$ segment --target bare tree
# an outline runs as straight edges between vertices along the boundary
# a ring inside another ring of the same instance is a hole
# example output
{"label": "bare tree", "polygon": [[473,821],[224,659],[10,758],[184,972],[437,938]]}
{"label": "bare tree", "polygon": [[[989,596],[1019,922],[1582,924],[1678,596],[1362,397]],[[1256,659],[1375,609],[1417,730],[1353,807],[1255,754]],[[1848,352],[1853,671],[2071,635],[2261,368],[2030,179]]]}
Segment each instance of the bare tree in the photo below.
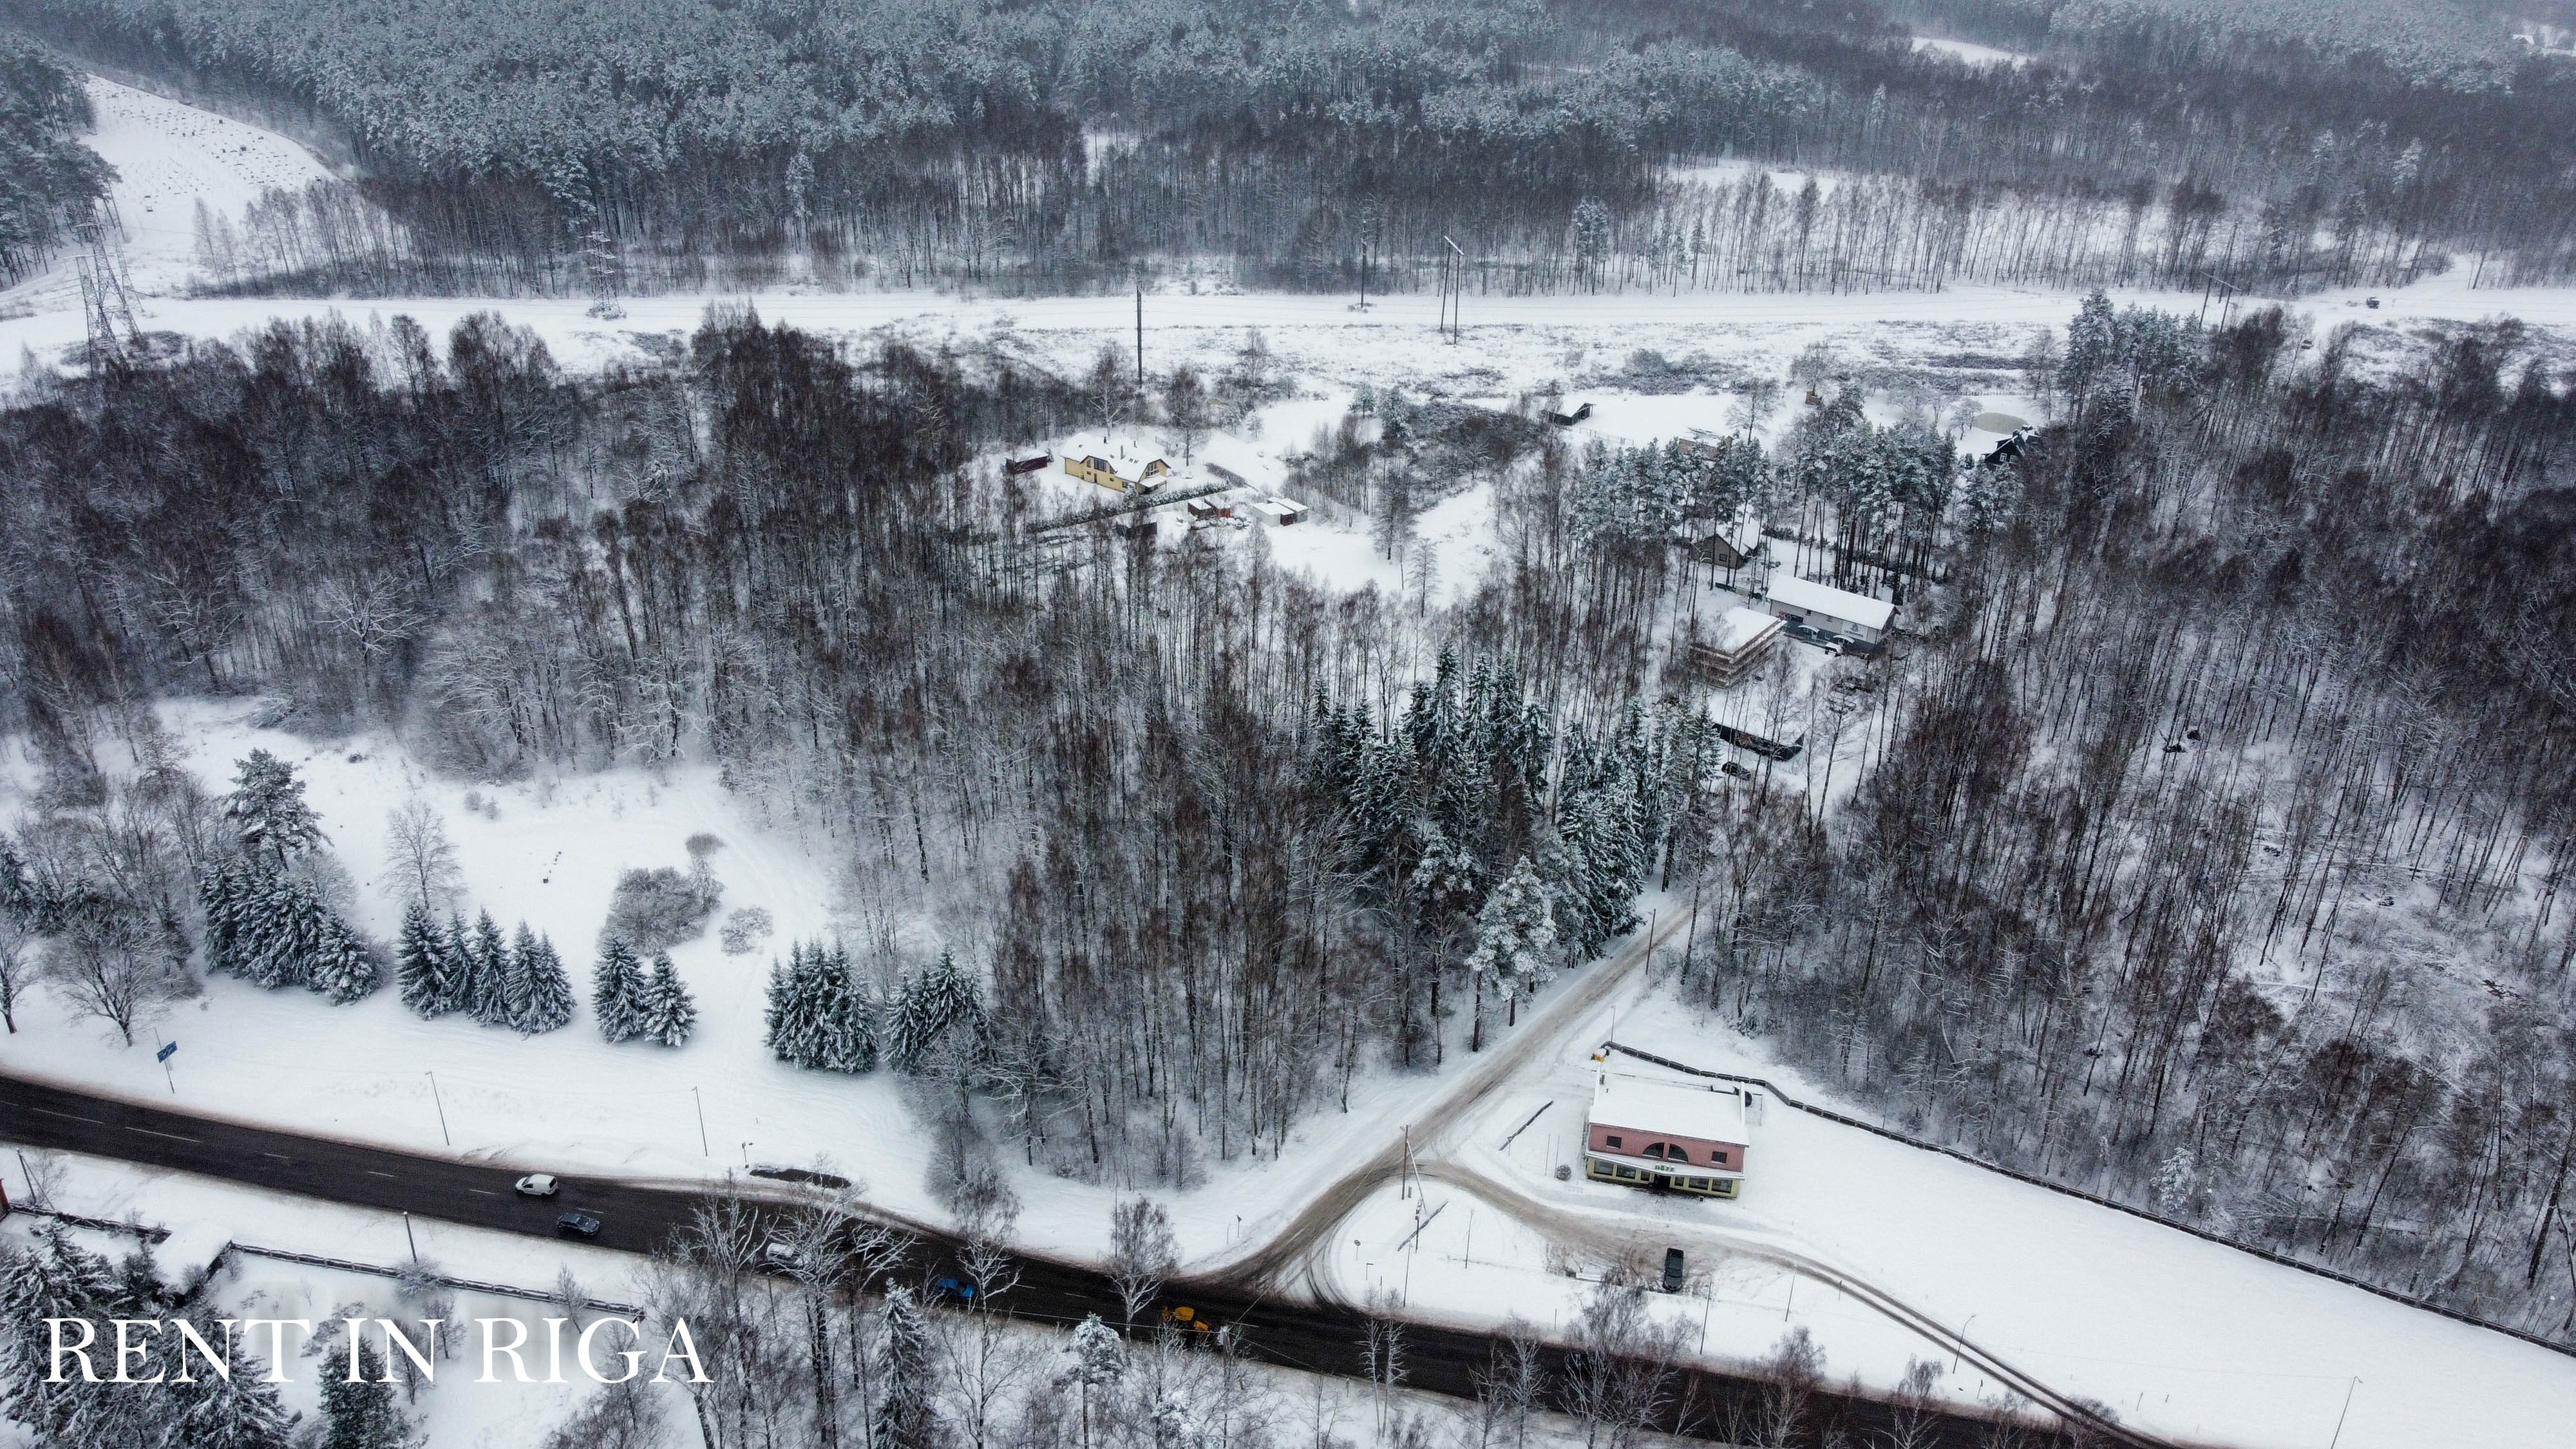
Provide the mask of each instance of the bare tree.
{"label": "bare tree", "polygon": [[387,814],[387,855],[407,901],[416,903],[434,914],[451,903],[461,890],[462,878],[454,848],[439,812],[417,793]]}
{"label": "bare tree", "polygon": [[1011,1315],[997,1306],[1016,1286],[1019,1273],[1006,1252],[989,1243],[973,1243],[961,1255],[960,1264],[977,1289],[965,1312],[946,1319],[939,1363],[940,1387],[962,1441],[971,1449],[992,1449],[1005,1402],[1018,1386],[1035,1372],[1038,1362],[1036,1351],[1015,1329]]}
{"label": "bare tree", "polygon": [[34,934],[6,910],[0,910],[0,1022],[5,1022],[9,1035],[17,1032],[13,1013],[19,996],[36,977],[40,965]]}
{"label": "bare tree", "polygon": [[1545,1377],[1536,1328],[1515,1315],[1505,1322],[1490,1353],[1488,1365],[1474,1374],[1480,1411],[1477,1420],[1477,1449],[1525,1449],[1532,1415],[1544,1399]]}
{"label": "bare tree", "polygon": [[1155,1299],[1177,1264],[1177,1247],[1167,1214],[1162,1206],[1142,1196],[1114,1205],[1109,1273],[1124,1310],[1126,1331],[1133,1335],[1138,1314]]}
{"label": "bare tree", "polygon": [[182,967],[172,960],[168,937],[123,910],[101,907],[82,912],[46,952],[46,974],[76,1016],[102,1020],[117,1029],[124,1044],[133,1045],[135,1027],[156,1005],[185,996],[193,984]]}

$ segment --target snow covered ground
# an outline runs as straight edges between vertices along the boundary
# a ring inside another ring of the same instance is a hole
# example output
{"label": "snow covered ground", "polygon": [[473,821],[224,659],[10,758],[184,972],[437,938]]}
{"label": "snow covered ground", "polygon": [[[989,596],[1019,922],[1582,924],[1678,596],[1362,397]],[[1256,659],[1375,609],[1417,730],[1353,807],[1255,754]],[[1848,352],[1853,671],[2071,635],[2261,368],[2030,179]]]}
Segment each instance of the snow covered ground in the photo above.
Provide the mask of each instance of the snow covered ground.
{"label": "snow covered ground", "polygon": [[2026,65],[2034,58],[2027,54],[1972,42],[1916,35],[1912,41],[1912,47],[1917,53],[1931,51],[1955,57],[1973,67],[1999,64]]}
{"label": "snow covered ground", "polygon": [[[454,1323],[510,1319],[527,1329],[529,1378],[546,1376],[544,1319],[565,1311],[547,1298],[567,1271],[585,1298],[631,1304],[645,1297],[640,1258],[572,1243],[483,1231],[416,1217],[407,1229],[400,1217],[66,1153],[56,1205],[84,1217],[172,1228],[172,1237],[150,1251],[164,1281],[175,1284],[212,1262],[228,1242],[276,1247],[385,1269],[409,1263],[415,1238],[420,1259],[444,1277],[522,1288],[534,1298],[453,1290]],[[528,1449],[598,1390],[568,1362],[563,1384],[515,1381],[507,1358],[495,1360],[495,1382],[483,1383],[478,1333],[507,1344],[510,1331],[468,1328],[455,1358],[437,1362],[435,1379],[404,1406],[429,1449]],[[212,1306],[227,1316],[325,1321],[343,1316],[388,1317],[407,1325],[422,1312],[387,1278],[235,1252],[211,1281]],[[1265,1365],[1255,1372],[1290,1440],[1360,1449],[1404,1443],[1399,1422],[1380,1420],[1367,1385]],[[288,1409],[318,1420],[323,1359],[290,1358],[280,1393]],[[1455,1401],[1399,1389],[1391,1398],[1403,1416],[1438,1423],[1462,1411]],[[677,1385],[656,1386],[674,1443],[695,1444],[688,1401]],[[137,1246],[127,1234],[73,1227],[72,1240],[114,1262]],[[1557,1415],[1535,1418],[1533,1444],[1548,1449],[1580,1442],[1580,1427]],[[48,1220],[23,1212],[0,1222],[0,1242],[23,1243]],[[1041,1354],[1060,1354],[1068,1340],[1056,1329],[1030,1328],[1026,1338]],[[16,1159],[0,1153],[0,1185],[22,1197],[26,1184]],[[291,1354],[305,1339],[290,1328],[285,1339]],[[625,1345],[613,1330],[602,1351]],[[648,1356],[643,1365],[648,1381],[658,1364]],[[264,1351],[266,1329],[250,1340]]]}
{"label": "snow covered ground", "polygon": [[[1711,1357],[1758,1358],[1789,1324],[1815,1331],[1834,1371],[1883,1387],[1929,1347],[1910,1331],[1755,1254],[1794,1250],[1892,1291],[2009,1361],[2157,1431],[2221,1444],[2327,1446],[2347,1391],[2346,1445],[2562,1443],[2576,1408],[2575,1361],[1774,1106],[1754,1147],[1754,1185],[1740,1204],[1679,1203],[1553,1178],[1588,1096],[1588,1060],[1575,1049],[1495,1097],[1446,1150],[1460,1173],[1650,1246],[1686,1242],[1706,1274],[1664,1311],[1698,1315]],[[700,1037],[682,1051],[601,1043],[586,1021],[533,1041],[456,1020],[418,1022],[387,993],[348,1009],[221,979],[165,1022],[180,1105],[312,1132],[542,1168],[693,1179],[751,1159],[828,1166],[860,1180],[886,1209],[935,1217],[923,1187],[925,1150],[894,1080],[796,1072],[768,1058],[759,1035],[770,950],[834,927],[827,851],[727,794],[707,771],[625,772],[486,788],[429,778],[384,736],[317,744],[250,727],[251,704],[177,708],[171,726],[210,789],[254,743],[297,763],[357,888],[360,923],[391,936],[383,815],[415,790],[447,816],[476,905],[551,933],[581,981],[619,869],[683,864],[686,836],[712,830],[725,907],[765,906],[778,932],[752,956],[724,956],[711,936],[673,952],[702,1009]],[[1557,384],[1597,409],[1579,434],[1636,442],[1731,426],[1732,395],[1580,387],[1645,348],[1775,377],[1818,341],[1862,365],[1989,376],[1943,403],[2039,416],[1992,380],[2042,327],[2064,327],[2074,299],[2043,291],[1969,287],[1937,294],[1468,297],[1462,343],[1435,339],[1436,300],[1264,294],[1149,297],[1148,363],[1222,367],[1256,330],[1309,395],[1264,410],[1259,435],[1211,441],[1207,455],[1267,487],[1362,383],[1488,401]],[[536,329],[569,366],[633,359],[697,325],[707,297],[630,298],[624,320],[599,321],[581,300],[214,300],[183,297],[195,203],[237,209],[266,186],[324,174],[292,143],[102,83],[100,149],[126,173],[118,195],[147,327],[221,338],[284,317],[412,315],[437,332],[483,309]],[[1584,1288],[1561,1275],[1564,1248],[1449,1180],[1433,1180],[1421,1205],[1448,1204],[1408,1252],[1417,1203],[1384,1192],[1347,1222],[1322,1270],[1347,1292],[1409,1272],[1415,1309],[1472,1319],[1561,1317]],[[784,291],[748,298],[762,313],[854,342],[883,337],[975,347],[1001,339],[1074,370],[1131,334],[1133,300]],[[1254,1239],[1399,1130],[1448,1078],[1363,1078],[1349,1113],[1310,1117],[1283,1162],[1225,1167],[1172,1206],[1187,1254],[1201,1259]],[[2386,329],[2513,315],[2539,327],[2576,330],[2576,289],[2473,291],[2466,266],[2404,289],[2315,295],[2296,304],[2321,330],[2349,321]],[[128,1049],[39,996],[4,1049],[11,1069],[168,1100],[149,1044]],[[1338,587],[1402,588],[1405,567],[1371,549],[1364,522],[1324,519],[1242,535]],[[0,357],[52,363],[83,335],[76,290],[61,269],[1,296]],[[1672,1006],[1626,1002],[1621,1039],[1710,1067],[1766,1071],[1757,1047]],[[1021,1234],[1034,1249],[1097,1252],[1114,1190],[1030,1180]],[[1471,488],[1424,514],[1445,600],[1469,586],[1492,533],[1490,495]],[[316,1208],[269,1218],[308,1250],[392,1262],[382,1220]],[[0,821],[13,817],[26,780],[13,751],[0,764]],[[1544,1101],[1557,1104],[1505,1154],[1493,1144]],[[1994,1391],[1963,1369],[1944,1391],[1972,1401]],[[183,1195],[162,1217],[234,1213]],[[2196,294],[2120,297],[2196,312]],[[1057,491],[1067,505],[1107,496],[1081,484]]]}
{"label": "snow covered ground", "polygon": [[[407,1227],[399,1215],[367,1211],[80,1155],[64,1155],[56,1206],[90,1218],[168,1227],[173,1235],[151,1251],[164,1281],[176,1285],[209,1266],[228,1243],[243,1243],[393,1269],[410,1263],[415,1239],[421,1260],[445,1276],[521,1288],[541,1297],[554,1291],[559,1273],[570,1272],[584,1297],[607,1302],[638,1302],[640,1259],[606,1250],[465,1228],[419,1217]],[[544,1430],[570,1415],[593,1386],[569,1368],[567,1384],[478,1383],[482,1365],[461,1359],[439,1363],[435,1383],[409,1407],[436,1449],[527,1449]],[[229,1316],[310,1320],[317,1324],[341,1316],[415,1317],[391,1279],[235,1253],[211,1283],[214,1304]],[[512,1318],[522,1322],[541,1351],[546,1331],[539,1320],[563,1309],[527,1298],[458,1291],[455,1320]],[[322,1363],[290,1358],[280,1392],[288,1409],[317,1417]],[[114,1261],[132,1250],[137,1240],[126,1235],[76,1229],[75,1242]],[[46,1220],[21,1213],[0,1226],[0,1240],[22,1241]],[[0,1157],[0,1177],[21,1198],[26,1185],[16,1157]],[[677,1388],[664,1386],[666,1411],[686,1417],[686,1400]],[[289,1353],[301,1347],[301,1334],[287,1330]],[[531,1359],[531,1374],[543,1375],[542,1356]]]}
{"label": "snow covered ground", "polygon": [[[2576,1360],[1768,1102],[1750,1142],[1746,1195],[1737,1203],[1660,1195],[1551,1175],[1555,1164],[1577,1162],[1598,1044],[1608,1037],[1702,1067],[1765,1076],[1803,1099],[1861,1114],[1768,1060],[1758,1044],[1642,985],[1606,1004],[1554,1054],[1421,1155],[1458,1170],[1454,1180],[1432,1173],[1417,1205],[1388,1188],[1345,1224],[1323,1269],[1348,1294],[1376,1282],[1407,1288],[1415,1312],[1490,1323],[1513,1311],[1540,1324],[1564,1316],[1588,1289],[1562,1272],[1598,1273],[1604,1256],[1598,1244],[1565,1253],[1566,1231],[1543,1236],[1504,1214],[1511,1199],[1591,1222],[1653,1264],[1666,1246],[1683,1246],[1698,1277],[1661,1311],[1685,1320],[1717,1361],[1760,1359],[1787,1327],[1804,1324],[1827,1351],[1829,1375],[1887,1388],[1914,1358],[1941,1358],[1941,1392],[1965,1404],[1998,1398],[2003,1390],[1884,1315],[1776,1261],[1808,1259],[1882,1289],[2055,1390],[2109,1404],[2125,1422],[2184,1442],[2327,1449],[2348,1391],[2353,1399],[2340,1445],[2374,1449],[2428,1445],[2559,1446],[2576,1414]],[[1418,1210],[1437,1214],[1412,1250],[1399,1252]],[[1613,1056],[1611,1070],[1667,1076],[1648,1064]],[[1499,1144],[1543,1105],[1546,1111],[1505,1149]]]}
{"label": "snow covered ground", "polygon": [[[271,188],[297,189],[331,174],[322,161],[297,143],[267,130],[91,75],[86,83],[98,126],[83,142],[119,172],[110,196],[123,233],[123,255],[131,284],[142,294],[161,296],[181,292],[196,269],[196,213],[199,206],[238,223],[244,209]],[[50,271],[0,295],[0,306],[71,315],[77,332],[81,299],[75,271],[65,258]]]}

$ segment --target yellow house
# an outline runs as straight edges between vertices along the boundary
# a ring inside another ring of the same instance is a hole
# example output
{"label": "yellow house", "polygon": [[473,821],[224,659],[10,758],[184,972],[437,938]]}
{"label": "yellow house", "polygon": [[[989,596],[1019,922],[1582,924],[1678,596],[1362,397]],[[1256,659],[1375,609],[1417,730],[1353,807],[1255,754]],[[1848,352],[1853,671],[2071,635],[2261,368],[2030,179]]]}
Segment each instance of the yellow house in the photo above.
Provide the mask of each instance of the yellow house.
{"label": "yellow house", "polygon": [[1136,480],[1132,482],[1121,476],[1112,461],[1095,455],[1069,456],[1064,459],[1064,470],[1069,475],[1120,493],[1136,490],[1148,491],[1159,485],[1158,481],[1172,471],[1164,460],[1157,458],[1144,464]]}

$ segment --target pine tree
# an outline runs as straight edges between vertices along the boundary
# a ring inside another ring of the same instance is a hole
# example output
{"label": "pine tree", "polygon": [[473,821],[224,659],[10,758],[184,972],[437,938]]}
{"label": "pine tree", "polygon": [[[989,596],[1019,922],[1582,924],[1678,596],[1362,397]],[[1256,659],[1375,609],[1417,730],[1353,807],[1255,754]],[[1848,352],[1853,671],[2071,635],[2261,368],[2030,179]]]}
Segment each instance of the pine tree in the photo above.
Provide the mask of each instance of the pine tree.
{"label": "pine tree", "polygon": [[398,981],[403,1005],[425,1019],[435,1018],[450,1010],[455,989],[449,979],[450,963],[447,943],[426,907],[416,900],[406,907],[397,948]]}
{"label": "pine tree", "polygon": [[538,968],[537,941],[530,927],[523,921],[518,925],[511,945],[504,958],[499,1002],[495,1009],[495,1023],[523,1031],[529,1030],[534,996],[534,978]]}
{"label": "pine tree", "polygon": [[1522,857],[1487,899],[1478,917],[1478,943],[1464,963],[1476,988],[1470,1050],[1482,1050],[1485,991],[1490,980],[1516,1014],[1517,1002],[1546,977],[1557,938],[1547,889],[1527,855]]}
{"label": "pine tree", "polygon": [[904,984],[891,1011],[891,1033],[887,1046],[895,1069],[906,1073],[917,1070],[934,1044],[953,1027],[963,1027],[980,1040],[985,1026],[980,996],[973,982],[958,968],[951,953],[944,950],[936,965]]}
{"label": "pine tree", "polygon": [[225,803],[225,813],[233,822],[244,852],[275,866],[319,844],[323,837],[318,820],[304,798],[304,783],[295,776],[293,768],[263,750],[255,749],[237,764],[236,787]]}
{"label": "pine tree", "polygon": [[338,916],[307,893],[313,948],[304,973],[308,988],[325,995],[335,1005],[352,1003],[373,993],[381,981],[378,967],[364,940]]}
{"label": "pine tree", "polygon": [[231,1371],[227,1378],[191,1360],[196,1382],[192,1389],[175,1386],[169,1391],[183,1395],[186,1407],[173,1410],[176,1432],[173,1443],[188,1449],[288,1449],[297,1417],[284,1408],[274,1385],[263,1381],[268,1367],[228,1330],[212,1319],[197,1319],[198,1330],[206,1340],[224,1350]]}
{"label": "pine tree", "polygon": [[1117,1331],[1109,1329],[1097,1313],[1092,1313],[1077,1327],[1065,1352],[1074,1361],[1067,1375],[1080,1387],[1081,1443],[1088,1447],[1092,1436],[1092,1392],[1113,1385],[1124,1373],[1123,1346]]}
{"label": "pine tree", "polygon": [[501,931],[487,910],[479,913],[468,947],[470,979],[466,1008],[476,1021],[486,1025],[508,1025],[510,954]]}
{"label": "pine tree", "polygon": [[871,1440],[884,1449],[928,1449],[939,1440],[932,1406],[934,1351],[929,1322],[907,1286],[890,1285],[879,1308],[878,1397],[871,1407]]}
{"label": "pine tree", "polygon": [[817,976],[809,962],[809,949],[803,942],[794,942],[784,963],[775,960],[768,985],[764,1018],[766,1043],[775,1058],[809,1070],[823,1064],[820,1042],[820,1004],[815,998]]}
{"label": "pine tree", "polygon": [[[522,953],[517,973],[525,989],[525,998],[513,1023],[521,1032],[532,1035],[555,1031],[570,1023],[575,1012],[575,997],[567,970],[549,938],[540,936]],[[527,928],[520,928],[524,939]]]}
{"label": "pine tree", "polygon": [[[610,1042],[625,1042],[642,1033],[640,1016],[646,981],[635,955],[622,938],[611,935],[604,943],[599,961],[595,965],[592,1004],[600,1032]],[[776,977],[773,973],[773,994],[776,989]]]}
{"label": "pine tree", "polygon": [[829,1070],[863,1075],[876,1069],[879,1053],[875,1006],[863,984],[857,978],[845,950],[836,944],[822,965],[824,1011],[820,1024],[820,1059],[816,1064]]}
{"label": "pine tree", "polygon": [[360,1340],[356,1369],[359,1381],[351,1382],[348,1371],[325,1373],[320,1399],[327,1426],[319,1449],[403,1449],[409,1430],[396,1402],[395,1385],[377,1381],[384,1376],[384,1361],[373,1346]]}
{"label": "pine tree", "polygon": [[474,937],[458,913],[451,911],[450,918],[442,932],[446,970],[442,1013],[474,1013],[478,978]]}
{"label": "pine tree", "polygon": [[669,1048],[685,1045],[693,1033],[697,1015],[695,1005],[667,954],[656,954],[651,977],[644,991],[639,1022],[640,1034]]}

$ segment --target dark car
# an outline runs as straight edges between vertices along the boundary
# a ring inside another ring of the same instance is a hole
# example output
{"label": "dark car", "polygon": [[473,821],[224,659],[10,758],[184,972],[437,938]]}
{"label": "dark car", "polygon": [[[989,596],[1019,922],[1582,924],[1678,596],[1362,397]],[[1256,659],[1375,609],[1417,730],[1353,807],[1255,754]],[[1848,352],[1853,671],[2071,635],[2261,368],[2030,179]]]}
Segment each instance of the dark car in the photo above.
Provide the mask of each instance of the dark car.
{"label": "dark car", "polygon": [[568,1211],[559,1216],[557,1222],[560,1231],[588,1238],[595,1238],[601,1230],[602,1222],[597,1216],[581,1211]]}
{"label": "dark car", "polygon": [[1661,1290],[1667,1293],[1678,1293],[1683,1286],[1685,1254],[1681,1248],[1668,1248],[1664,1263],[1661,1285]]}
{"label": "dark car", "polygon": [[977,1293],[977,1285],[972,1281],[949,1277],[934,1279],[932,1286],[933,1298],[950,1298],[971,1303]]}

